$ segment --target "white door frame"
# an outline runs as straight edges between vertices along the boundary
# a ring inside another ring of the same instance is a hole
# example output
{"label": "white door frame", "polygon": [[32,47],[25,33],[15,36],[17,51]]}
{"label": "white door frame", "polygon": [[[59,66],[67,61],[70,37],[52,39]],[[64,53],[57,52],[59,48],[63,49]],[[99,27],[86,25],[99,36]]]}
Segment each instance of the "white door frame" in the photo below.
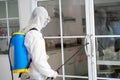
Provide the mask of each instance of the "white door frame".
{"label": "white door frame", "polygon": [[88,39],[87,39],[90,44],[89,46],[88,44],[88,52],[90,53],[87,53],[88,57],[88,66],[89,80],[97,80],[97,75],[96,60],[96,56],[95,52],[96,54],[95,50],[96,52],[95,47],[95,32],[94,17],[94,0],[85,0],[86,15],[86,33],[88,37]]}

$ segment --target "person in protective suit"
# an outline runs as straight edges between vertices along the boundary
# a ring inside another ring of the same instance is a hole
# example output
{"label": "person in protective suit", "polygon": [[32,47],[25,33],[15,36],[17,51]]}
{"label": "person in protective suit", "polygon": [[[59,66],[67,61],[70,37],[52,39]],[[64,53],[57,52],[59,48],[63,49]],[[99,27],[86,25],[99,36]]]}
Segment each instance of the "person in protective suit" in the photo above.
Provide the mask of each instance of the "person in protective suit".
{"label": "person in protective suit", "polygon": [[[21,76],[21,79],[24,80],[46,80],[48,76],[49,77],[52,77],[54,80],[58,75],[58,73],[52,69],[51,68],[47,61],[48,57],[47,53],[46,55],[45,43],[44,39],[42,35],[41,31],[45,26],[46,28],[47,22],[48,24],[50,20],[50,16],[49,18],[47,10],[43,7],[36,7],[33,11],[31,16],[29,25],[22,30],[21,31],[27,34],[25,36],[25,41],[24,43],[26,47],[28,52],[28,56],[32,59],[32,61],[30,65],[30,72],[26,75],[29,76],[29,79],[25,79],[26,74],[23,73]],[[31,30],[32,29],[34,30]]]}

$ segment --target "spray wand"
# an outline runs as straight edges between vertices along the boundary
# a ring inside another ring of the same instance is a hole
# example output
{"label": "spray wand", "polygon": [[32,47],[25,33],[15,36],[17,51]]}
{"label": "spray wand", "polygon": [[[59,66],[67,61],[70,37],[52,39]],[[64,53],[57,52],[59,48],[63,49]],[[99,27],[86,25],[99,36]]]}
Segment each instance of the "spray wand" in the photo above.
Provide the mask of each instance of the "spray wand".
{"label": "spray wand", "polygon": [[[90,43],[85,43],[87,44],[82,45],[82,47],[69,58],[61,65],[54,71],[57,71],[59,74],[59,71],[62,67],[64,65],[74,57],[83,47],[84,49],[84,46],[86,46]],[[49,77],[45,80],[47,80],[51,77]],[[52,77],[51,80],[53,79]]]}

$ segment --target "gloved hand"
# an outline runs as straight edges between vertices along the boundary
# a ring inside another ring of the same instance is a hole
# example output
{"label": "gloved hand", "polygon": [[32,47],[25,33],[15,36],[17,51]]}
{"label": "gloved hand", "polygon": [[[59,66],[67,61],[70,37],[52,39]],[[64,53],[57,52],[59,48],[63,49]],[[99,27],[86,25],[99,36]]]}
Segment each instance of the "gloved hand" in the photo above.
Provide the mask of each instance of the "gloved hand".
{"label": "gloved hand", "polygon": [[59,75],[59,69],[58,69],[56,71]]}
{"label": "gloved hand", "polygon": [[58,75],[57,71],[55,71],[53,77],[47,77],[47,79],[45,80],[52,79],[50,80],[56,79],[56,78]]}
{"label": "gloved hand", "polygon": [[54,78],[55,80],[58,75],[58,73],[56,71],[53,76],[53,80]]}

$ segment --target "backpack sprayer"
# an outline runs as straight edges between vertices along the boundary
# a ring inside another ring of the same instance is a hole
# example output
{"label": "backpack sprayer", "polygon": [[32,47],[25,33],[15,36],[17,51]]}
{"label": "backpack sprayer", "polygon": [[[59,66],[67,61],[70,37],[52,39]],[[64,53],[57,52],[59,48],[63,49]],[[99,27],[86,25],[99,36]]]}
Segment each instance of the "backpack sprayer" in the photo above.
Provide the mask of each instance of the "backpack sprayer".
{"label": "backpack sprayer", "polygon": [[13,73],[18,73],[16,74],[24,73],[29,71],[28,67],[27,67],[29,63],[28,54],[27,50],[24,44],[24,42],[25,34],[21,32],[14,32],[11,39],[10,38],[9,50],[8,48],[9,54],[8,54],[10,65],[11,70],[12,80],[13,80]]}
{"label": "backpack sprayer", "polygon": [[[8,53],[10,54],[8,54],[10,66],[11,70],[10,69],[11,72],[12,80],[14,80],[13,75],[13,73],[19,74],[19,77],[21,77],[21,74],[24,73],[29,72],[29,68],[31,61],[32,63],[31,57],[29,60],[28,56],[28,52],[24,44],[25,37],[25,33],[21,32],[14,32],[12,35],[12,39],[11,37],[8,50],[9,52]],[[28,31],[34,30],[38,31],[37,30],[36,28],[32,28]]]}
{"label": "backpack sprayer", "polygon": [[[63,66],[75,56],[80,50],[89,44],[90,43],[85,43],[87,44],[82,45],[82,47],[77,51],[69,58],[61,65],[55,70],[59,73],[59,71],[62,67]],[[51,77],[49,77],[45,80],[47,80]],[[52,77],[51,80],[53,79]]]}

